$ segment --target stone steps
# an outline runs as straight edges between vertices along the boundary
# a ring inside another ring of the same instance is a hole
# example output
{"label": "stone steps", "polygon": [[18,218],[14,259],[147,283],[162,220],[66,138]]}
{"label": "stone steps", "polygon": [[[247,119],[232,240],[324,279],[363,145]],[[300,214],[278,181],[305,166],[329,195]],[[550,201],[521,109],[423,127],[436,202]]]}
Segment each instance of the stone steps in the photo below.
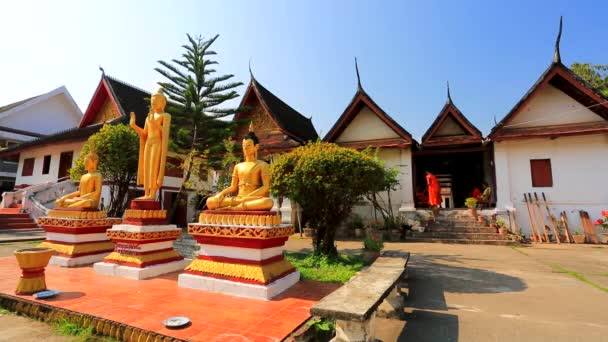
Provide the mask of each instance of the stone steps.
{"label": "stone steps", "polygon": [[413,238],[429,238],[452,239],[477,240],[504,240],[507,238],[503,235],[497,234],[496,232],[488,233],[474,233],[452,232],[430,232],[427,231],[423,232],[413,232],[412,235]]}
{"label": "stone steps", "polygon": [[489,227],[429,227],[425,232],[448,232],[469,233],[496,233],[498,229]]}
{"label": "stone steps", "polygon": [[489,245],[493,245],[504,246],[515,245],[516,242],[508,240],[480,240],[458,239],[434,238],[408,238],[405,242],[415,242],[436,243],[440,243],[463,244],[468,244]]}
{"label": "stone steps", "polygon": [[39,228],[34,219],[29,216],[29,214],[23,213],[0,213],[0,230],[25,229],[34,229]]}

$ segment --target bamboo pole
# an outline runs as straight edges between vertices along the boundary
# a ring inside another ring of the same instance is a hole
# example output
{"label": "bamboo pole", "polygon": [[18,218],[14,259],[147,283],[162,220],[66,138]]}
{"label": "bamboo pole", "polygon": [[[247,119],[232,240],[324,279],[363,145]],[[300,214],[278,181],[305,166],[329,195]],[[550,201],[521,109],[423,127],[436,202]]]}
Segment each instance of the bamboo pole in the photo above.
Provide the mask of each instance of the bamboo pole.
{"label": "bamboo pole", "polygon": [[[549,206],[545,196],[544,192],[541,192],[542,196],[547,213],[550,221],[551,227],[555,235],[556,243],[561,244],[559,233],[556,226],[554,218],[551,214]],[[536,197],[536,192],[535,195]]]}
{"label": "bamboo pole", "polygon": [[537,235],[536,228],[536,222],[534,218],[533,220],[533,215],[531,211],[531,205],[529,201],[528,200],[526,193],[524,193],[524,199],[528,213],[529,217],[531,234],[534,242],[541,243],[540,238],[539,240],[540,235]]}
{"label": "bamboo pole", "polygon": [[[534,193],[535,195],[536,201],[532,200],[534,205],[533,209],[535,206],[538,211],[538,215],[540,215],[539,226],[540,224],[542,228],[544,233],[545,240],[548,244],[549,243],[551,242],[546,228],[543,216],[542,211],[538,202],[538,197],[536,193]],[[530,194],[528,194],[530,198],[532,198]]]}
{"label": "bamboo pole", "polygon": [[565,211],[564,211],[560,213],[560,219],[561,219],[564,226],[565,231],[568,239],[568,243],[575,243],[574,239],[571,232],[570,232],[568,223],[567,216]]}

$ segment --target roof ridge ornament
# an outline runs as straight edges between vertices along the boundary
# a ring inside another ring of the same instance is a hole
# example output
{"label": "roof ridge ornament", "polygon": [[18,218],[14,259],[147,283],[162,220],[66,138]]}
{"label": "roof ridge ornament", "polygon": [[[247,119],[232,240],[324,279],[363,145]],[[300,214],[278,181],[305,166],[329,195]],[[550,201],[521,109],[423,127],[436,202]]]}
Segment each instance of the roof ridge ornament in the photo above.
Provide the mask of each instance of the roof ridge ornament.
{"label": "roof ridge ornament", "polygon": [[450,92],[450,88],[449,81],[446,81],[447,85],[447,101],[448,103],[452,103],[452,100]]}
{"label": "roof ridge ornament", "polygon": [[559,32],[555,43],[555,50],[553,60],[554,63],[561,63],[560,47],[560,43],[562,31],[563,21],[563,16],[560,16]]}
{"label": "roof ridge ornament", "polygon": [[357,61],[357,57],[355,57],[355,63],[356,73],[358,85],[358,90],[363,90],[362,87],[360,77],[358,65]]}
{"label": "roof ridge ornament", "polygon": [[255,78],[252,72],[251,63],[252,58],[250,56],[249,61],[249,70],[250,76],[252,80],[255,80]]}

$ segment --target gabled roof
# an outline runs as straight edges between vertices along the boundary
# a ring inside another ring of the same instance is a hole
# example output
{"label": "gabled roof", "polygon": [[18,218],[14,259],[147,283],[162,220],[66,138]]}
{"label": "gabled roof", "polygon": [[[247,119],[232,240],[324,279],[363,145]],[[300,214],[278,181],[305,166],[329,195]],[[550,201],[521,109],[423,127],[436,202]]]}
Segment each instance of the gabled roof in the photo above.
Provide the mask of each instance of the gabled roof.
{"label": "gabled roof", "polygon": [[[482,134],[462,113],[453,102],[448,87],[448,96],[446,103],[432,124],[423,136],[421,144],[424,146],[437,146],[456,145],[476,143],[481,143],[483,139]],[[453,119],[465,134],[449,135],[440,136],[436,134],[445,122],[450,118]]]}
{"label": "gabled roof", "polygon": [[[270,115],[272,119],[283,133],[289,136],[293,139],[301,143],[317,139],[318,135],[312,123],[311,118],[307,118],[288,105],[263,86],[251,75],[251,80],[241,102],[241,108],[249,101],[251,96],[255,95],[258,99],[263,107]],[[233,120],[241,120],[246,112],[242,112],[235,115]]]}
{"label": "gabled roof", "polygon": [[33,105],[37,104],[57,95],[63,95],[71,106],[73,107],[74,112],[81,116],[82,113],[65,86],[61,86],[47,93],[36,96],[31,97],[24,100],[19,101],[0,107],[0,119],[7,117],[11,115],[16,114],[25,109]]}
{"label": "gabled roof", "polygon": [[[608,132],[608,98],[576,74],[562,63],[559,47],[562,29],[562,21],[560,17],[560,26],[558,35],[556,40],[553,61],[540,77],[522,98],[511,110],[491,131],[488,137],[495,141],[510,139],[516,139],[540,137],[550,137]],[[605,120],[606,122],[583,124],[574,124],[554,126],[545,126],[518,128],[509,124],[533,98],[537,96],[547,85],[551,85],[569,96]]]}
{"label": "gabled roof", "polygon": [[136,113],[136,121],[139,126],[143,126],[149,110],[149,103],[147,99],[151,96],[150,93],[144,91],[112,77],[102,74],[101,80],[85,113],[78,127],[71,128],[51,135],[44,136],[38,139],[26,142],[14,147],[0,151],[0,157],[5,157],[17,154],[24,150],[34,147],[51,144],[87,140],[88,137],[96,133],[103,127],[103,123],[90,124],[107,98],[109,98],[118,110],[121,116],[108,122],[109,124],[128,123],[129,119],[129,113],[132,111]]}
{"label": "gabled roof", "polygon": [[372,99],[363,89],[359,84],[358,88],[353,98],[337,121],[327,134],[323,140],[327,142],[335,142],[357,115],[364,106],[368,107],[372,112],[398,135],[399,139],[384,139],[380,141],[356,142],[343,144],[355,148],[371,146],[382,147],[406,147],[411,145],[413,141],[412,135],[395,121],[379,106]]}
{"label": "gabled roof", "polygon": [[143,127],[147,115],[149,110],[149,100],[151,93],[107,75],[103,73],[101,79],[95,92],[79,125],[81,128],[91,124],[99,110],[108,97],[121,116],[110,123],[119,122],[127,123],[129,119],[130,112],[136,113],[136,123]]}

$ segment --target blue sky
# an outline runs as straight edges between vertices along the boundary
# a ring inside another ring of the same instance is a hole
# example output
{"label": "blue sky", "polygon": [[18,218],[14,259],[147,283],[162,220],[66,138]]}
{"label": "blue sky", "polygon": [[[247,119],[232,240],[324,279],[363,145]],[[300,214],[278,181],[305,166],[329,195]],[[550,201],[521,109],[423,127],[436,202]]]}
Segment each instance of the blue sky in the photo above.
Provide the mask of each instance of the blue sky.
{"label": "blue sky", "polygon": [[568,65],[577,60],[608,65],[608,26],[604,23],[608,5],[607,1],[252,1],[107,1],[15,1],[3,3],[3,17],[0,23],[0,72],[2,83],[0,106],[48,91],[62,85],[66,86],[82,110],[86,109],[100,77],[98,66],[102,66],[109,75],[151,91],[161,78],[153,69],[159,59],[166,60],[179,56],[187,33],[209,37],[219,32],[220,38],[214,43],[220,72],[234,74],[237,81],[249,82],[248,63],[251,57],[255,77],[267,88],[304,115],[311,116],[318,132],[325,135],[357,91],[353,57],[358,56],[363,87],[386,112],[419,139],[435,118],[446,100],[446,80],[450,81],[454,103],[486,135],[493,125],[494,115],[499,121],[524,94],[551,62],[560,14],[565,17],[561,48],[563,62]]}

